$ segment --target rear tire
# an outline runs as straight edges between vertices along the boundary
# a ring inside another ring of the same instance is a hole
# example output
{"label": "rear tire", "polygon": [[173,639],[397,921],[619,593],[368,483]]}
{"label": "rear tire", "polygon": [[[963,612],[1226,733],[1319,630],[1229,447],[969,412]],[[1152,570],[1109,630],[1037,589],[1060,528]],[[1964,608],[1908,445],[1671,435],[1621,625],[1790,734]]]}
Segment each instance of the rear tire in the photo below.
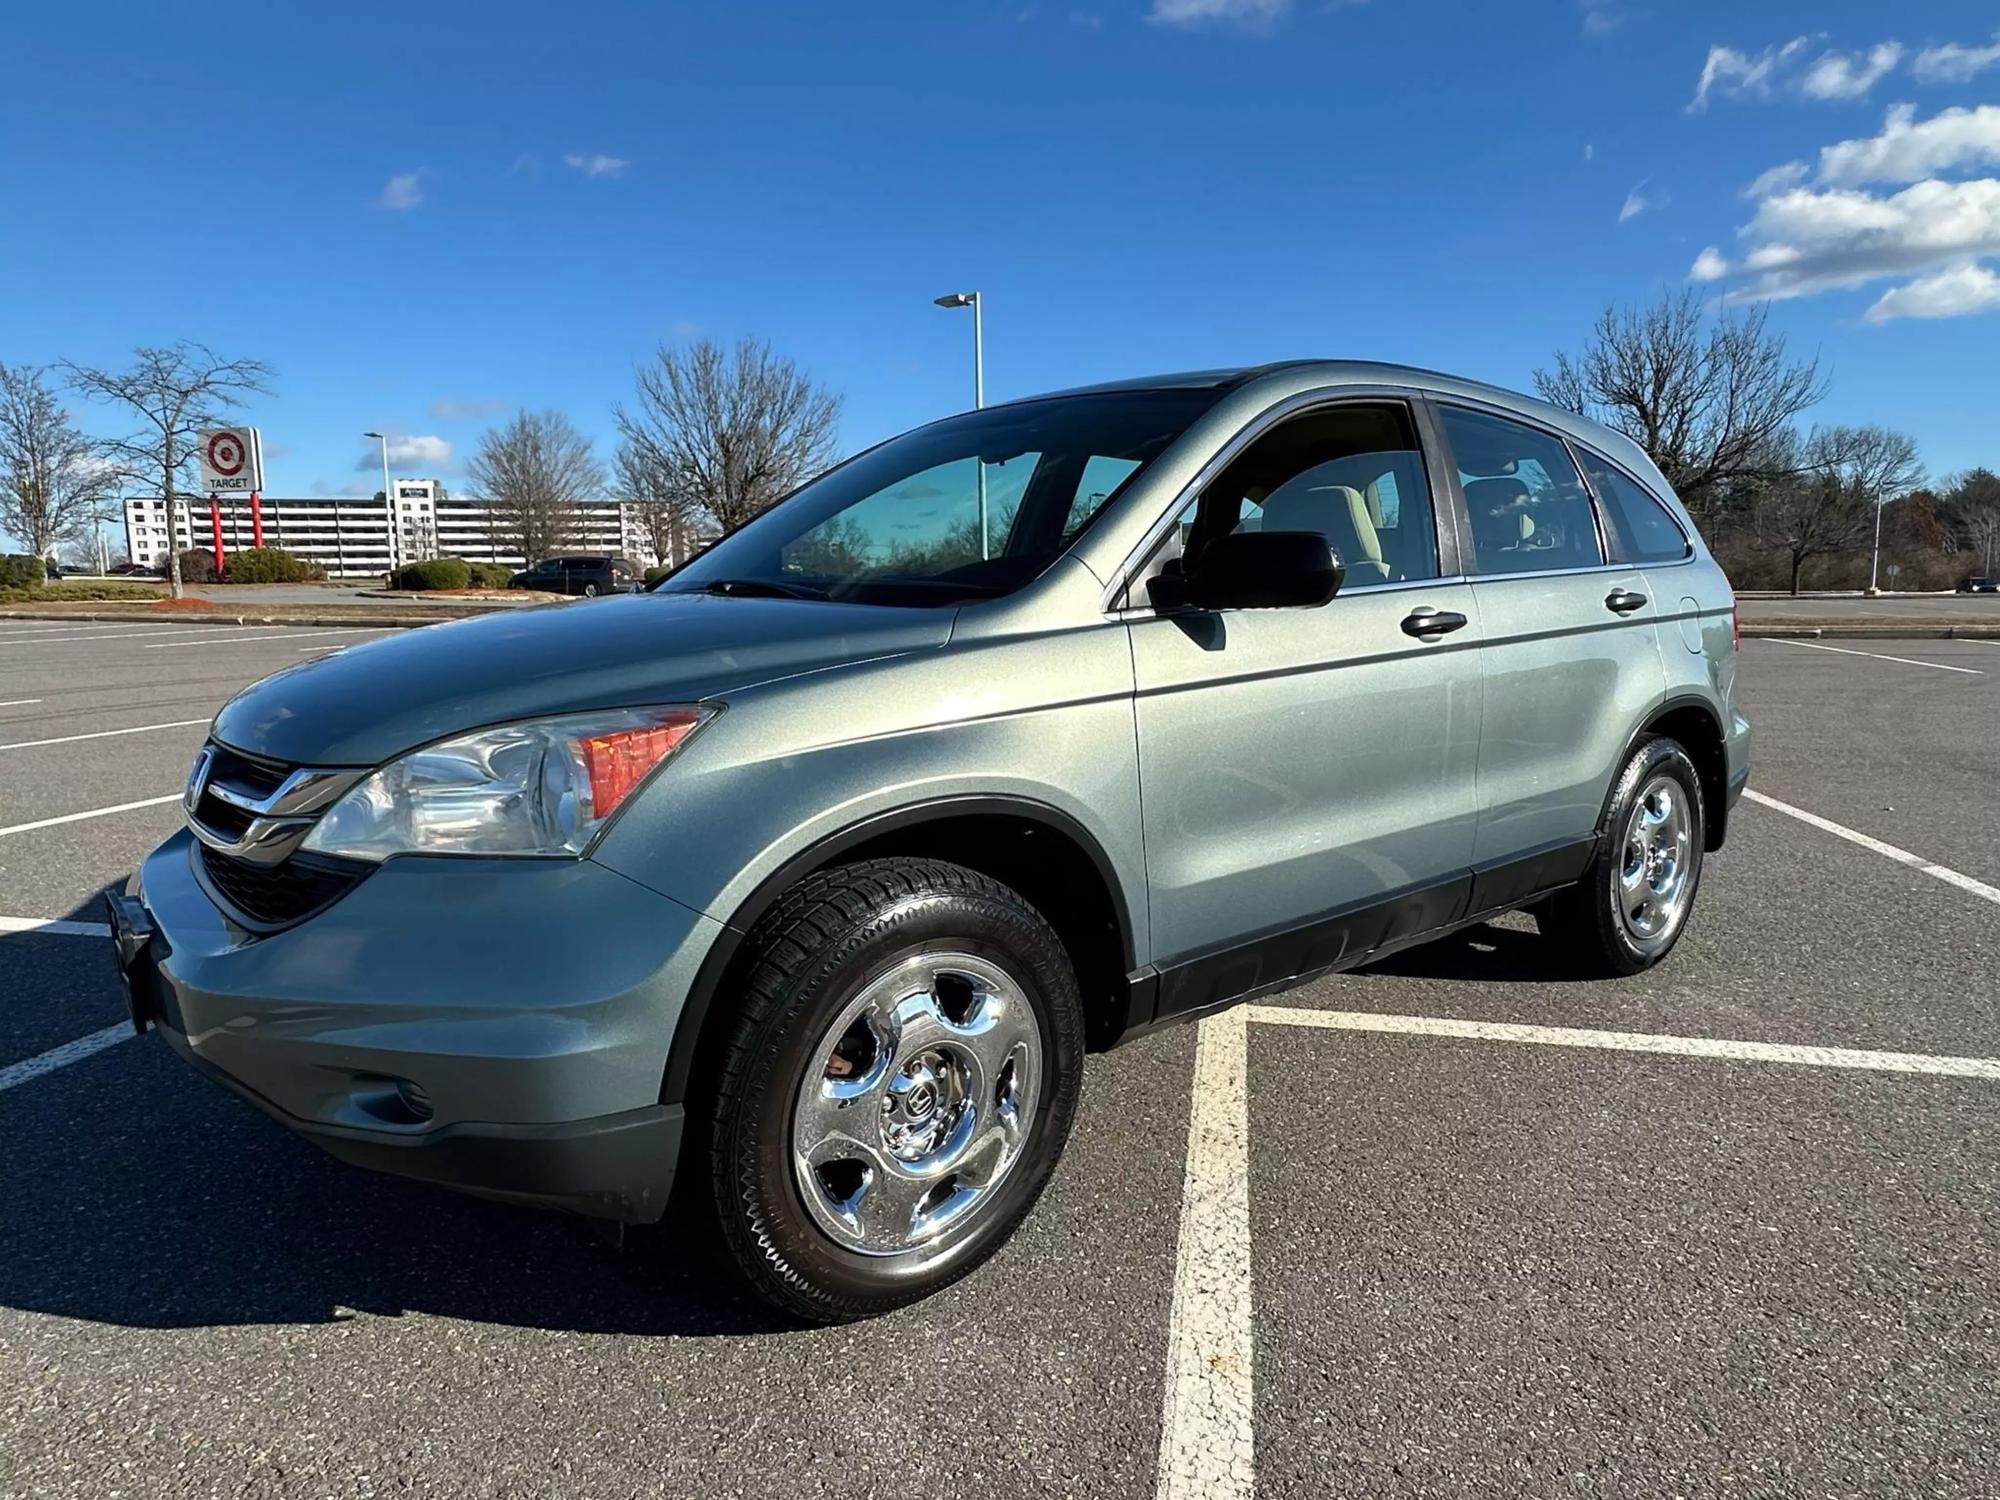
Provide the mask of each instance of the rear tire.
{"label": "rear tire", "polygon": [[1667,736],[1653,736],[1636,746],[1616,780],[1597,829],[1597,851],[1581,881],[1536,906],[1537,924],[1543,935],[1570,947],[1581,969],[1594,974],[1628,977],[1662,961],[1678,941],[1691,914],[1701,874],[1706,833],[1706,810],[1698,772],[1683,746]]}
{"label": "rear tire", "polygon": [[1080,1089],[1085,1034],[1077,983],[1065,949],[1046,919],[1016,892],[977,872],[936,860],[883,858],[810,875],[751,930],[743,991],[718,1051],[706,1120],[711,1188],[726,1255],[760,1295],[793,1317],[827,1324],[872,1316],[921,1299],[971,1272],[1007,1240],[1039,1196],[1067,1141]]}

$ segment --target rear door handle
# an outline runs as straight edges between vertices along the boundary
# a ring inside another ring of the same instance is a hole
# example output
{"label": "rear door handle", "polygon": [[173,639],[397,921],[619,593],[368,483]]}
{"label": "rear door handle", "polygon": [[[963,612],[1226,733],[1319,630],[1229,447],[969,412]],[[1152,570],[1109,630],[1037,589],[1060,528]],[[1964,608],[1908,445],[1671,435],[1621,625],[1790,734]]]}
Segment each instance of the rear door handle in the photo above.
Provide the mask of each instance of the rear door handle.
{"label": "rear door handle", "polygon": [[1428,638],[1456,631],[1467,625],[1469,619],[1462,613],[1442,611],[1429,607],[1422,607],[1415,610],[1401,622],[1402,631],[1413,637]]}
{"label": "rear door handle", "polygon": [[1619,614],[1629,614],[1644,607],[1648,601],[1646,595],[1626,590],[1620,589],[1614,591],[1606,597],[1605,604],[1608,609]]}

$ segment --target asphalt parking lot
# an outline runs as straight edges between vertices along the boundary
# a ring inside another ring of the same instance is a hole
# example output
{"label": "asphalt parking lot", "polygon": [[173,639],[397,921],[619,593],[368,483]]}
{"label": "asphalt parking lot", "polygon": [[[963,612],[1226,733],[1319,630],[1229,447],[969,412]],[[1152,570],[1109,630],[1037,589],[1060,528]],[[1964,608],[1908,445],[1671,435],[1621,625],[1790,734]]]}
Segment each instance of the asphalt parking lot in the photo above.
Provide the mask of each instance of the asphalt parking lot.
{"label": "asphalt parking lot", "polygon": [[973,1278],[926,1304],[859,1327],[799,1332],[724,1288],[674,1227],[611,1247],[578,1222],[466,1200],[339,1167],[189,1071],[155,1039],[130,1039],[104,940],[34,922],[97,923],[96,897],[176,825],[178,789],[210,713],[241,684],[380,632],[0,621],[0,1495],[905,1495],[1992,1495],[2000,1368],[2000,686],[2000,645],[1977,641],[1745,642],[1743,676],[1759,757],[1726,850],[1708,864],[1692,928],[1666,966],[1625,982],[1572,981],[1522,916],[1092,1059],[1077,1131],[1053,1186],[1014,1243]]}

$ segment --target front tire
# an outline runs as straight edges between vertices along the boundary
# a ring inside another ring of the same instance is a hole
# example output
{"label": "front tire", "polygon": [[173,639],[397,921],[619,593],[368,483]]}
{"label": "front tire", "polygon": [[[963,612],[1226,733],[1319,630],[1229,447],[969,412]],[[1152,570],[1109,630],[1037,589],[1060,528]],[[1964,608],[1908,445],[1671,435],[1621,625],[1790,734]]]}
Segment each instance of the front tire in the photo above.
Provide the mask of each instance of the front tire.
{"label": "front tire", "polygon": [[1615,782],[1597,831],[1597,850],[1579,884],[1556,895],[1537,911],[1538,926],[1546,936],[1571,946],[1579,964],[1591,972],[1621,977],[1639,973],[1666,958],[1686,928],[1700,879],[1706,835],[1706,811],[1699,774],[1683,746],[1667,736],[1653,736],[1636,746]]}
{"label": "front tire", "polygon": [[731,1260],[761,1295],[791,1315],[816,1323],[873,1316],[927,1296],[972,1271],[1006,1241],[1039,1196],[1067,1140],[1080,1089],[1085,1032],[1075,976],[1061,941],[1043,917],[1017,893],[982,874],[938,860],[865,861],[810,876],[779,901],[748,936],[747,982],[720,1048],[707,1119],[711,1180],[723,1243]]}

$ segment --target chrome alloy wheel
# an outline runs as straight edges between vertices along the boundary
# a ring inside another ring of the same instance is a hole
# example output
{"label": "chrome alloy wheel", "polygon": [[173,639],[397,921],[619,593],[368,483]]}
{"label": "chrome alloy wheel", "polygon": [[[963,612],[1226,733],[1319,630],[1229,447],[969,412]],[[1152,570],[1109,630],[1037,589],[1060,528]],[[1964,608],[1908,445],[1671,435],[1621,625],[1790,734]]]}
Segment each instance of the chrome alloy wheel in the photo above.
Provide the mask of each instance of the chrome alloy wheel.
{"label": "chrome alloy wheel", "polygon": [[793,1163],[799,1191],[818,1226],[844,1248],[870,1255],[895,1255],[935,1244],[966,1223],[990,1200],[1017,1162],[1033,1125],[1042,1082],[1042,1042],[1037,1018],[1019,985],[993,963],[964,953],[938,952],[914,955],[866,987],[824,1032],[799,1090],[793,1117]]}
{"label": "chrome alloy wheel", "polygon": [[1626,822],[1616,896],[1622,920],[1632,940],[1650,949],[1671,938],[1687,915],[1691,894],[1692,821],[1685,788],[1677,778],[1657,774],[1645,783]]}

